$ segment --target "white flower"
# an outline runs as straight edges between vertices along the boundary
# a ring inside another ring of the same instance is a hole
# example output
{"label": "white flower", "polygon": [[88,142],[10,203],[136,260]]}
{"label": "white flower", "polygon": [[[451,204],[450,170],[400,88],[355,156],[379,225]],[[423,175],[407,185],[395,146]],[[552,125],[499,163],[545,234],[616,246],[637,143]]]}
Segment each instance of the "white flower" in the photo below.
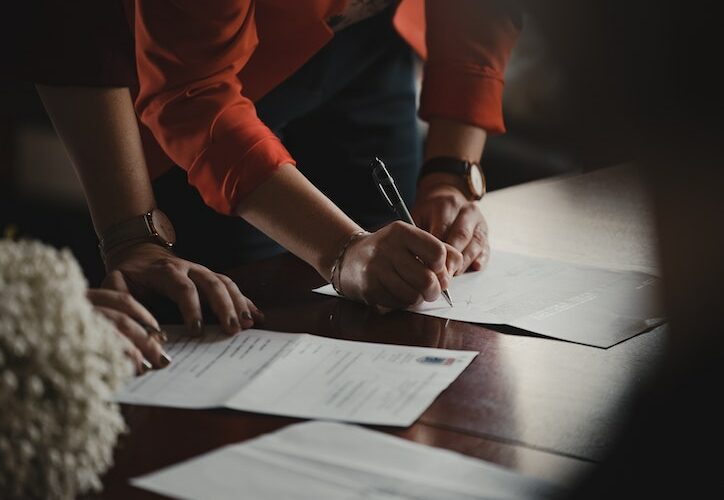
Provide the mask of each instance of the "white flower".
{"label": "white flower", "polygon": [[115,443],[125,426],[117,405],[108,400],[132,373],[132,366],[123,354],[123,344],[108,321],[94,311],[85,294],[87,284],[76,261],[67,250],[59,251],[37,242],[0,240],[0,490],[3,498],[72,498],[87,491],[100,489],[100,475],[111,465]]}

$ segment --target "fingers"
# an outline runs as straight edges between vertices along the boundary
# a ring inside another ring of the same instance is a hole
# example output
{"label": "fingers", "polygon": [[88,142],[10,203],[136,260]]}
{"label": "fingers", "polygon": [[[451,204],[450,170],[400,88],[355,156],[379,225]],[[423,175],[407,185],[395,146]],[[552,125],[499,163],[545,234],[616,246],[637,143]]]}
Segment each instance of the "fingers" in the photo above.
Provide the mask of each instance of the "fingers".
{"label": "fingers", "polygon": [[428,229],[431,234],[442,241],[446,241],[447,236],[452,223],[455,219],[459,209],[454,204],[443,204],[433,216],[431,221],[430,221]]}
{"label": "fingers", "polygon": [[[246,303],[239,314],[237,311],[237,306],[232,299],[227,286],[219,277],[218,275],[205,268],[199,266],[190,268],[187,276],[194,282],[203,293],[205,298],[213,311],[216,315],[225,333],[231,335],[237,333],[243,327],[239,318],[240,314],[244,322],[244,312],[250,318],[251,316]],[[245,328],[250,327],[253,323],[246,319]]]}
{"label": "fingers", "polygon": [[373,304],[393,309],[398,309],[406,307],[417,302],[420,295],[402,280],[402,279],[396,276],[389,276],[384,279],[380,279],[372,287],[370,295],[369,293],[370,300]]}
{"label": "fingers", "polygon": [[449,230],[446,240],[448,244],[461,251],[467,248],[473,238],[475,230],[482,222],[482,214],[475,204],[468,204],[461,209]]}
{"label": "fingers", "polygon": [[[406,305],[418,303],[422,299],[429,302],[436,300],[439,296],[442,288],[439,277],[427,268],[420,260],[406,256],[400,256],[395,260],[394,264],[397,275],[412,292],[414,295],[408,293],[408,295],[395,295],[396,297],[404,299]],[[393,293],[398,289],[402,294],[402,287],[395,287],[387,286]]]}
{"label": "fingers", "polygon": [[446,251],[447,249],[446,266],[449,275],[453,276],[462,272],[464,259],[463,254],[458,250],[447,243],[445,243]]}
{"label": "fingers", "polygon": [[[139,289],[158,293],[169,298],[176,303],[188,331],[195,336],[202,335],[204,327],[202,301],[206,301],[218,319],[223,330],[228,334],[234,334],[242,329],[251,327],[255,322],[263,320],[263,315],[250,300],[243,296],[234,282],[227,277],[216,273],[203,266],[172,256],[166,256],[149,263],[144,267],[123,271],[132,273],[134,290],[140,293]],[[104,287],[127,292],[131,283],[128,276],[117,270],[108,274],[104,282]],[[136,309],[120,308],[110,303],[111,296],[102,296],[100,305],[119,309],[157,329],[156,320],[150,321],[149,316]]]}
{"label": "fingers", "polygon": [[198,336],[202,335],[204,327],[201,305],[196,285],[183,270],[169,261],[157,270],[154,286],[164,295],[172,299],[176,304],[180,311],[187,329],[191,335]]}
{"label": "fingers", "polygon": [[121,271],[118,270],[114,270],[107,275],[103,281],[101,287],[107,289],[112,289],[121,292],[129,293],[129,288]]}
{"label": "fingers", "polygon": [[242,329],[251,328],[257,322],[261,322],[265,319],[263,313],[254,305],[252,301],[243,295],[235,282],[228,277],[222,274],[215,275],[223,282],[226,287],[230,297],[233,302],[241,324]]}
{"label": "fingers", "polygon": [[480,271],[484,269],[487,265],[489,261],[490,257],[490,249],[489,240],[486,234],[485,242],[483,246],[483,250],[479,256],[474,260],[472,261],[469,269],[473,271]]}
{"label": "fingers", "polygon": [[[418,304],[425,300],[424,296],[417,288],[412,286],[398,273],[389,273],[382,281],[386,290],[398,300],[401,306],[405,307]],[[427,270],[431,278],[430,282],[434,288],[437,284],[437,277]]]}
{"label": "fingers", "polygon": [[482,263],[481,258],[486,246],[486,237],[481,225],[477,225],[474,229],[469,243],[463,251],[463,260],[461,273],[463,272],[473,265],[471,263],[476,262],[477,269],[473,268],[472,270],[479,270]]}
{"label": "fingers", "polygon": [[142,373],[144,372],[143,368],[148,369],[153,367],[162,368],[168,365],[171,361],[170,357],[164,352],[159,342],[147,333],[145,329],[137,322],[125,313],[117,310],[102,306],[96,306],[96,310],[110,320],[121,334],[130,340],[143,357],[143,359],[140,363]]}
{"label": "fingers", "polygon": [[145,373],[149,369],[151,369],[151,365],[143,356],[140,351],[133,344],[130,340],[115,328],[115,333],[124,345],[123,352],[129,358],[133,365],[136,373],[138,375]]}
{"label": "fingers", "polygon": [[420,258],[434,274],[446,272],[446,264],[447,252],[443,243],[433,235],[411,225],[400,221],[390,224],[392,230],[396,231],[401,238],[404,245],[412,255]]}
{"label": "fingers", "polygon": [[127,292],[120,292],[115,290],[99,289],[89,289],[87,292],[87,297],[94,305],[116,310],[124,313],[140,323],[153,327],[155,330],[160,331],[159,324],[150,312]]}

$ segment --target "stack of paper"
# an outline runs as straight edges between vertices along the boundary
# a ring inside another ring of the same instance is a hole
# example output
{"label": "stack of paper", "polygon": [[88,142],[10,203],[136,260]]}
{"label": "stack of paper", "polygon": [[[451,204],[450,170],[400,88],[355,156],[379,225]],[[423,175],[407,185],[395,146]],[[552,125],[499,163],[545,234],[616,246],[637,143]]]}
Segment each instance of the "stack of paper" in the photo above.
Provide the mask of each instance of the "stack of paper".
{"label": "stack of paper", "polygon": [[213,498],[217,500],[247,498],[260,500],[299,499],[351,499],[379,500],[408,499],[431,500],[512,499],[516,500],[550,498],[561,492],[550,483],[527,477],[492,464],[445,450],[441,450],[352,425],[306,421],[240,444],[227,446],[163,470],[132,480],[135,486],[166,495],[187,499]]}
{"label": "stack of paper", "polygon": [[[455,306],[451,307],[441,298],[433,303],[424,303],[409,310],[433,316],[477,323],[507,325],[555,338],[598,347],[606,348],[664,322],[663,309],[659,300],[660,279],[654,276],[636,271],[617,271],[506,252],[496,251],[493,255],[486,269],[482,272],[468,273],[455,277],[449,291]],[[330,284],[315,290],[320,293],[337,296]]]}
{"label": "stack of paper", "polygon": [[182,327],[166,327],[173,340],[165,346],[174,362],[165,369],[148,373],[136,379],[118,395],[117,400],[122,403],[189,408],[221,407],[295,417],[325,419],[384,425],[407,426],[413,423],[444,389],[453,382],[475,357],[477,352],[345,341],[310,335],[275,332],[251,329],[230,338],[211,326],[203,339],[183,338],[177,331]]}

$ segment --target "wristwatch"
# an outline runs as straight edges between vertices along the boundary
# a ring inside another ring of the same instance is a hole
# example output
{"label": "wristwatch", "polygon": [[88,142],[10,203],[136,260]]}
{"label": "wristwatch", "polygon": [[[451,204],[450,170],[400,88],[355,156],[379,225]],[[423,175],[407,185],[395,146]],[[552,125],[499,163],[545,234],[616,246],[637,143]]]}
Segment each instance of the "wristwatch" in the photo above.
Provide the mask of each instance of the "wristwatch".
{"label": "wristwatch", "polygon": [[449,173],[457,175],[463,178],[464,183],[468,190],[468,198],[471,200],[480,200],[486,192],[486,180],[482,169],[479,163],[467,161],[452,157],[437,157],[427,160],[423,165],[419,175],[418,180],[428,174],[435,172]]}
{"label": "wristwatch", "polygon": [[170,249],[174,245],[176,237],[174,228],[167,216],[160,209],[154,209],[146,213],[116,224],[107,229],[100,237],[99,248],[103,256],[109,251],[116,247],[131,243],[150,242],[155,243]]}

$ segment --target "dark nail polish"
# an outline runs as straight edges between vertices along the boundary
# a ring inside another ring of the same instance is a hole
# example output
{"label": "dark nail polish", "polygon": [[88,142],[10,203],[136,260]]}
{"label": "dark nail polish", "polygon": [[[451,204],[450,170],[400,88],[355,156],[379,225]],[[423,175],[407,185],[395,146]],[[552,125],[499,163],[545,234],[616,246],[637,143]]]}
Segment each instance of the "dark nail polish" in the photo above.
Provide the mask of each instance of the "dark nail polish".
{"label": "dark nail polish", "polygon": [[150,324],[145,323],[141,321],[141,326],[145,329],[147,333],[151,334],[154,333],[159,333],[162,331],[161,330]]}
{"label": "dark nail polish", "polygon": [[196,336],[200,336],[203,335],[204,327],[203,321],[201,319],[197,319],[193,321],[191,331],[192,335]]}
{"label": "dark nail polish", "polygon": [[170,357],[164,352],[162,352],[160,357],[160,361],[159,363],[162,368],[168,366],[171,362],[172,361]]}
{"label": "dark nail polish", "polygon": [[243,319],[250,320],[252,320],[253,319],[250,313],[246,311],[244,311],[241,315]]}
{"label": "dark nail polish", "polygon": [[153,366],[148,360],[144,359],[143,358],[142,365],[143,368],[141,373],[144,373],[148,371],[153,369]]}
{"label": "dark nail polish", "polygon": [[237,331],[240,327],[239,322],[236,316],[233,316],[229,318],[228,322],[228,326],[235,331]]}
{"label": "dark nail polish", "polygon": [[162,344],[168,342],[168,338],[167,334],[163,331],[160,331],[156,332],[152,332],[148,335],[158,342]]}

